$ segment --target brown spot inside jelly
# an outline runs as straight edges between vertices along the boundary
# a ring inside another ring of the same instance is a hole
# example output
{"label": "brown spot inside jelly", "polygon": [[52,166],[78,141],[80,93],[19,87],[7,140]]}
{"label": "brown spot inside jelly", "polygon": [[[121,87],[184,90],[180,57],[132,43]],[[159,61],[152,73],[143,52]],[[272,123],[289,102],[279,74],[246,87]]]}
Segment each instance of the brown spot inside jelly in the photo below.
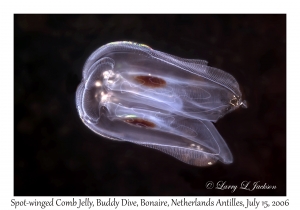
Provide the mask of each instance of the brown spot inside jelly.
{"label": "brown spot inside jelly", "polygon": [[127,123],[141,127],[152,128],[156,127],[155,126],[155,124],[149,121],[139,118],[130,118],[123,120]]}
{"label": "brown spot inside jelly", "polygon": [[145,86],[151,87],[153,88],[164,87],[166,85],[166,81],[164,79],[157,77],[149,76],[145,75],[141,75],[139,76],[135,76],[135,78],[134,79],[141,84]]}

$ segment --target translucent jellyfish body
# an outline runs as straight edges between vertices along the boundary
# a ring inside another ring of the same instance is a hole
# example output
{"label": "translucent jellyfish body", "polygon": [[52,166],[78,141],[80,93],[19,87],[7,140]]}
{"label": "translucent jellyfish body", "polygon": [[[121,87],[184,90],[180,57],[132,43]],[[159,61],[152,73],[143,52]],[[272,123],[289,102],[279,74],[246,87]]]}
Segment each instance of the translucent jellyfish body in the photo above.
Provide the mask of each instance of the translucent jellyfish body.
{"label": "translucent jellyfish body", "polygon": [[83,71],[83,79],[76,92],[76,103],[79,115],[86,126],[96,133],[109,139],[130,142],[159,150],[186,163],[197,166],[204,166],[211,165],[218,160],[226,164],[231,163],[233,159],[229,148],[212,123],[240,106],[246,106],[242,99],[237,81],[229,74],[221,70],[207,66],[207,62],[202,60],[184,59],[158,51],[152,49],[148,46],[130,42],[113,42],[105,45],[96,50],[86,61]]}

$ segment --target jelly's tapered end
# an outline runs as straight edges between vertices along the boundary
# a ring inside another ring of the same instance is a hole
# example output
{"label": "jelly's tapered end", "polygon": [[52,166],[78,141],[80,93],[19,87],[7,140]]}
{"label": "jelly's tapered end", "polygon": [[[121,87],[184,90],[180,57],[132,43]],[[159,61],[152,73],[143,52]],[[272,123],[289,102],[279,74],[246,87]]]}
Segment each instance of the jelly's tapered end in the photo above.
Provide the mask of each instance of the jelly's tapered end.
{"label": "jelly's tapered end", "polygon": [[245,100],[241,102],[240,105],[242,108],[248,108],[248,105],[246,100]]}

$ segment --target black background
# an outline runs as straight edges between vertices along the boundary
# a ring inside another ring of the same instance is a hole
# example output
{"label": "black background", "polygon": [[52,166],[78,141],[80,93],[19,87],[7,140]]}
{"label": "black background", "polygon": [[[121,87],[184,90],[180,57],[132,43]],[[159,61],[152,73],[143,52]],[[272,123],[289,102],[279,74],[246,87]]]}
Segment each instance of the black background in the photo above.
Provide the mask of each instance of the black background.
{"label": "black background", "polygon": [[[91,195],[105,196],[132,195],[191,195],[195,196],[216,195],[286,195],[286,15],[14,15],[14,22],[14,189],[14,195],[50,195],[54,196],[65,195],[73,196],[78,195],[86,196]],[[97,48],[109,42],[125,40],[146,44],[154,49],[181,57],[207,60],[210,65],[227,71],[236,78],[249,105],[248,109],[239,109],[227,115],[216,123],[216,127],[227,143],[234,157],[234,164],[226,165],[218,163],[210,167],[200,168],[188,165],[158,151],[129,143],[117,142],[101,138],[86,127],[78,116],[75,105],[75,91],[81,79],[81,71],[87,57]],[[276,185],[277,190],[237,190],[233,193],[229,190],[206,189],[204,184],[208,181],[216,182],[223,180],[228,185],[239,185],[245,180],[261,184]]]}

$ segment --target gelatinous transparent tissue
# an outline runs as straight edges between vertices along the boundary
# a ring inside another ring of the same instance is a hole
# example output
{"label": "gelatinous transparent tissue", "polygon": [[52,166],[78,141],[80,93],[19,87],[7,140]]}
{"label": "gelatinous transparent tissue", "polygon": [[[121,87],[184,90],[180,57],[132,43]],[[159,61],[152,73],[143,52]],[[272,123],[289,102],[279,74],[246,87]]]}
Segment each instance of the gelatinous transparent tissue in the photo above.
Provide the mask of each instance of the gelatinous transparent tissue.
{"label": "gelatinous transparent tissue", "polygon": [[237,81],[229,74],[221,70],[207,66],[207,61],[191,59],[184,59],[155,50],[145,45],[129,42],[113,42],[105,45],[96,50],[87,60],[83,69],[83,79],[76,92],[76,105],[80,116],[85,125],[96,133],[109,139],[130,142],[162,151],[186,163],[197,166],[205,166],[214,164],[218,160],[226,164],[230,163],[234,160],[227,145],[212,123],[240,106],[246,107],[246,102],[242,100],[241,94]]}

